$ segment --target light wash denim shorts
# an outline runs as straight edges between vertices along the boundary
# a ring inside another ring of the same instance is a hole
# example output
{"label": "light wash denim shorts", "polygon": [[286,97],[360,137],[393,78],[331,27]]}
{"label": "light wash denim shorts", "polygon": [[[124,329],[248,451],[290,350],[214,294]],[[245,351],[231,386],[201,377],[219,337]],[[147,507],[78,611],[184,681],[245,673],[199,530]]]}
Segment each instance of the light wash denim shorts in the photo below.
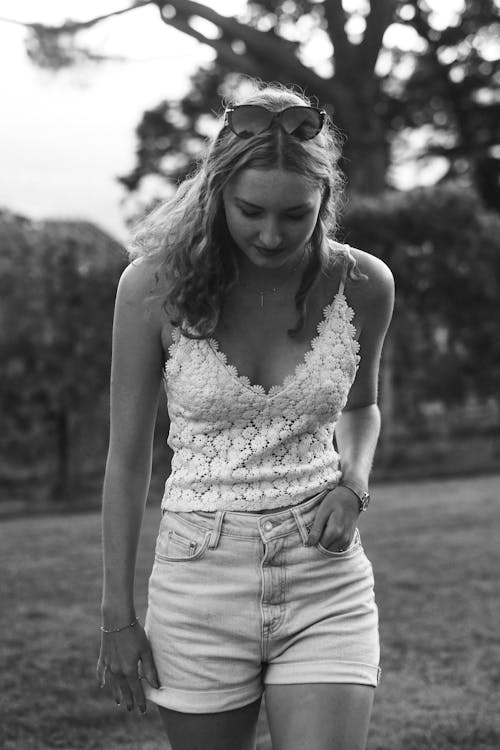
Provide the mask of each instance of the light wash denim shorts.
{"label": "light wash denim shorts", "polygon": [[146,696],[158,705],[188,713],[218,712],[238,708],[259,699],[267,684],[324,683],[355,683],[376,686],[380,678],[378,623],[372,567],[364,552],[358,530],[346,551],[332,552],[319,545],[309,547],[304,544],[325,491],[289,509],[264,514],[226,511],[208,512],[163,512],[149,585],[148,607],[145,624],[161,686],[158,690],[142,680]]}

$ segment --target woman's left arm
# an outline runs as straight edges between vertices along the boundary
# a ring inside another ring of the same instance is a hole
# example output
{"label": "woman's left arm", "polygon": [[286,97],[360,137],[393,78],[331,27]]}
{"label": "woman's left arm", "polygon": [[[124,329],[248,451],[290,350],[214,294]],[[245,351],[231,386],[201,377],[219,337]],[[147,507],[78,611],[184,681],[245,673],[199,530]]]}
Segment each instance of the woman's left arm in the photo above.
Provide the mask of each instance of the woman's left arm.
{"label": "woman's left arm", "polygon": [[[394,282],[391,272],[381,260],[360,251],[355,251],[359,266],[369,279],[351,287],[351,298],[361,330],[359,337],[361,359],[356,377],[349,393],[347,403],[337,423],[335,432],[342,473],[342,482],[352,486],[357,492],[368,489],[368,480],[380,430],[380,413],[377,402],[379,370],[383,343],[391,320],[394,302]],[[348,545],[354,534],[360,511],[358,498],[352,490],[341,484],[326,495],[319,508],[307,542],[311,545],[321,541],[322,546],[333,551],[340,551]]]}

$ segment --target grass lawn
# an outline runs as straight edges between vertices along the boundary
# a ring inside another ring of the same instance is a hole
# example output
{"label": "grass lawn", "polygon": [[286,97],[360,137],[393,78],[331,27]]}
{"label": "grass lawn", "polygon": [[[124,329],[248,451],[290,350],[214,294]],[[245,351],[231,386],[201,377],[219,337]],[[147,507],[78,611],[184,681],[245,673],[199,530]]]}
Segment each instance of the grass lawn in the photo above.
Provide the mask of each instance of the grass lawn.
{"label": "grass lawn", "polygon": [[[383,675],[377,692],[368,749],[373,750],[498,750],[500,746],[500,476],[375,486],[370,511],[360,519],[365,549],[374,566],[377,598],[380,609]],[[154,750],[166,747],[157,713],[151,703],[145,718],[117,708],[108,694],[95,686],[94,676],[98,645],[100,581],[100,518],[96,513],[67,516],[48,516],[6,520],[0,524],[0,549],[2,576],[0,672],[1,676],[0,747],[9,750],[100,748],[104,750]],[[137,572],[138,611],[142,616],[159,514],[158,507],[146,511]],[[271,750],[263,708],[259,726],[259,750]]]}

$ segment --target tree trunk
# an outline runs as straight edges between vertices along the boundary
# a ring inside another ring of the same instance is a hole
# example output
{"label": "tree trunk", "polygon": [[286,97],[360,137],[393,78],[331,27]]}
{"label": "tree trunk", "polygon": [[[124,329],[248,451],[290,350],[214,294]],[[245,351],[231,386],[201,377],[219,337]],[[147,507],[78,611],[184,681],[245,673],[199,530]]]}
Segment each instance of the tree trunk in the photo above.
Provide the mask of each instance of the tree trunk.
{"label": "tree trunk", "polygon": [[369,141],[363,136],[356,137],[356,133],[352,131],[348,142],[345,143],[341,165],[343,170],[346,174],[348,180],[347,187],[349,192],[353,193],[378,196],[386,189],[386,174],[388,166],[387,146],[381,139]]}
{"label": "tree trunk", "polygon": [[380,194],[386,187],[386,176],[390,161],[390,152],[380,106],[381,93],[375,81],[364,81],[351,73],[342,83],[341,90],[355,93],[343,94],[338,119],[333,115],[334,121],[347,136],[343,149],[342,167],[348,177],[348,192],[372,195]]}

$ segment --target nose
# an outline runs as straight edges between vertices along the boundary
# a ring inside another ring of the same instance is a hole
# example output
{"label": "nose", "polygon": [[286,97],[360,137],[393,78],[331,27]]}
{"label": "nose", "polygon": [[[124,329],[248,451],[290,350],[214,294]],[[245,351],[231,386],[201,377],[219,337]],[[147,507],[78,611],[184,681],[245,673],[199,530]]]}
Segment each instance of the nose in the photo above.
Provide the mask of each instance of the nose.
{"label": "nose", "polygon": [[268,218],[260,227],[258,243],[263,247],[271,250],[279,247],[282,241],[282,234],[278,222],[272,218]]}

